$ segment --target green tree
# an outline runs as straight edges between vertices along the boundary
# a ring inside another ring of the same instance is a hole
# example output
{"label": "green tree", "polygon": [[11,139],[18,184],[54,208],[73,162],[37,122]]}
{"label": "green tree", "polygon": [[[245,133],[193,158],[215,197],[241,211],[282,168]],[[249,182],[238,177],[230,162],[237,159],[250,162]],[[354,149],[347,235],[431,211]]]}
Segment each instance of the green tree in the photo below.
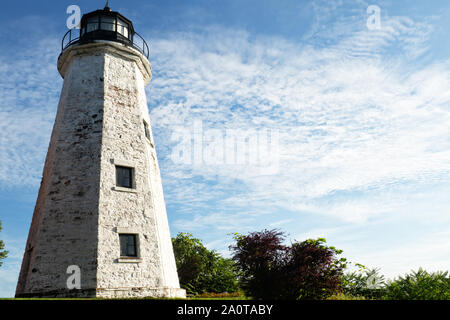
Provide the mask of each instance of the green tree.
{"label": "green tree", "polygon": [[[0,240],[0,265],[1,267],[3,263],[2,260],[6,258],[8,253],[8,251],[4,250],[5,246],[3,240]],[[0,232],[2,229],[2,225],[0,220]]]}
{"label": "green tree", "polygon": [[388,300],[450,300],[450,280],[448,271],[443,272],[441,271],[430,273],[420,268],[418,271],[413,271],[409,274],[407,274],[403,277],[399,277],[393,281],[389,282],[386,287],[386,291],[383,297]]}
{"label": "green tree", "polygon": [[234,270],[234,264],[232,260],[221,257],[218,253],[213,250],[208,250],[199,239],[195,238],[189,233],[178,233],[177,237],[172,239],[173,248],[181,287],[187,290],[188,294],[198,294],[206,292],[222,293],[223,292],[236,292],[238,289],[237,280],[237,276]]}

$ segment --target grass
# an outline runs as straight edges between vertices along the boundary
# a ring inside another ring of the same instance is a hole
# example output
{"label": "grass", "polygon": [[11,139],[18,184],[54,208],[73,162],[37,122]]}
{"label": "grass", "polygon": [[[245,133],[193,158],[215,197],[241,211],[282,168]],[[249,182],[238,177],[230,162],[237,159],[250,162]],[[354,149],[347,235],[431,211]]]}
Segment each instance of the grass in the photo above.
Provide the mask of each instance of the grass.
{"label": "grass", "polygon": [[211,293],[208,292],[189,297],[187,298],[190,300],[249,300],[249,298],[245,296],[242,292],[226,293],[228,292],[220,293]]}
{"label": "grass", "polygon": [[[246,297],[244,293],[242,292],[226,293],[228,292],[220,293],[215,293],[207,292],[202,294],[187,296],[187,299],[179,298],[166,298],[144,297],[117,298],[0,298],[0,300],[65,300],[253,300],[249,297]],[[367,300],[364,296],[353,296],[341,293],[332,296],[327,299],[330,300]]]}

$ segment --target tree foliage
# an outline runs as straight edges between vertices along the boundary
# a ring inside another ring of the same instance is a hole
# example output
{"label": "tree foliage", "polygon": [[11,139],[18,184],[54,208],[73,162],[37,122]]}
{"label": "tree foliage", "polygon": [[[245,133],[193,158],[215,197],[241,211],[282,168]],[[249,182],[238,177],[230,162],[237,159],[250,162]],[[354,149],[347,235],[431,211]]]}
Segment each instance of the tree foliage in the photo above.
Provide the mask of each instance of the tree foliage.
{"label": "tree foliage", "polygon": [[385,281],[384,276],[380,275],[378,269],[369,269],[363,271],[348,273],[343,276],[343,293],[350,296],[357,297],[364,297],[370,299],[401,300],[450,300],[450,279],[447,271],[441,271],[429,273],[422,269],[407,274],[403,277],[399,277],[392,281]]}
{"label": "tree foliage", "polygon": [[[1,267],[3,263],[2,260],[6,258],[8,253],[8,251],[4,250],[5,246],[4,241],[2,240],[0,240],[0,265]],[[2,225],[0,220],[0,232],[2,229]]]}
{"label": "tree foliage", "polygon": [[254,298],[267,299],[275,298],[275,295],[279,294],[279,287],[281,278],[279,272],[286,254],[287,247],[282,244],[284,238],[283,233],[276,230],[265,230],[261,232],[253,232],[246,236],[235,234],[236,245],[230,247],[234,252],[233,259],[236,263],[241,274],[240,281],[240,286],[247,295]]}
{"label": "tree foliage", "polygon": [[174,252],[180,284],[182,288],[186,289],[189,294],[198,294],[206,292],[220,293],[225,292],[234,292],[238,290],[237,280],[237,276],[234,270],[234,264],[232,260],[221,257],[218,253],[213,250],[209,250],[203,245],[199,239],[195,238],[189,233],[179,233],[176,238],[172,238]]}
{"label": "tree foliage", "polygon": [[358,265],[361,267],[359,271],[350,272],[343,275],[342,291],[344,294],[356,297],[363,297],[369,299],[381,299],[385,291],[386,280],[385,280],[384,276],[379,273],[379,269],[376,268],[368,269],[361,265]]}
{"label": "tree foliage", "polygon": [[336,257],[343,252],[332,246],[325,246],[326,241],[323,237],[318,239],[311,239],[298,243],[293,243],[288,251],[289,258],[284,270],[286,284],[284,288],[291,289],[283,295],[290,299],[325,299],[335,293],[340,289],[342,273],[346,266],[346,259]]}
{"label": "tree foliage", "polygon": [[401,276],[387,284],[383,298],[390,300],[450,300],[450,280],[448,271],[443,272],[441,271],[430,273],[420,268],[418,271],[410,271],[412,272],[402,277]]}
{"label": "tree foliage", "polygon": [[233,252],[233,259],[224,259],[217,252],[208,250],[199,240],[188,233],[180,233],[172,239],[181,287],[191,294],[234,292],[241,288],[247,296],[256,299],[306,299],[310,300],[321,299],[377,299],[400,300],[450,300],[450,280],[448,271],[429,273],[421,269],[391,281],[386,281],[383,275],[379,274],[379,269],[366,269],[363,265],[355,264],[360,270],[343,274],[347,264],[346,258],[339,258],[343,251],[327,245],[324,238],[310,239],[300,242],[294,242],[289,245],[284,244],[286,236],[283,232],[275,229],[249,233],[245,235],[235,234],[235,243],[229,247]]}
{"label": "tree foliage", "polygon": [[264,230],[260,232],[254,232],[245,236],[237,234],[235,236],[236,244],[229,247],[234,251],[233,257],[242,274],[241,285],[246,294],[256,299],[324,299],[339,291],[342,273],[346,265],[345,257],[338,260],[337,256],[343,252],[325,244],[325,239],[311,239],[301,242],[295,242],[288,246],[283,244],[285,237],[284,233],[277,230]]}

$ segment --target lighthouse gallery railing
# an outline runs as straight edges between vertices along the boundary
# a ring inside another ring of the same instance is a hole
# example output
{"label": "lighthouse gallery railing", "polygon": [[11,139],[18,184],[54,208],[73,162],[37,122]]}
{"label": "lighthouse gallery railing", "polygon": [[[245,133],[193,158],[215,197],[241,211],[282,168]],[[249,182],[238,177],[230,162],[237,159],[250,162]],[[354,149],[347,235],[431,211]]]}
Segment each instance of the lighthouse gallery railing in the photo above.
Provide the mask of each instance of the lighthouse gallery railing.
{"label": "lighthouse gallery railing", "polygon": [[[133,48],[134,48],[140,52],[148,59],[149,57],[149,48],[146,42],[143,37],[136,32],[135,32],[133,36],[131,38],[130,43],[131,43]],[[75,32],[76,29],[71,29],[67,31],[62,40],[61,47],[61,51],[63,51],[70,46],[74,44],[82,42],[81,41],[80,34],[78,30]],[[77,34],[74,33],[79,33]]]}

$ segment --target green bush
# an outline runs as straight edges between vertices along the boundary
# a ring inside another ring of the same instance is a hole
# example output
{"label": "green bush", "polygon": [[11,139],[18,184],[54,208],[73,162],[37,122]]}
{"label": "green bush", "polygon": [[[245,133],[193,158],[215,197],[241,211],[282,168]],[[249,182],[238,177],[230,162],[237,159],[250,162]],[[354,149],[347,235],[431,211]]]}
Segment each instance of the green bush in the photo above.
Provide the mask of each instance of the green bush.
{"label": "green bush", "polygon": [[450,279],[447,271],[444,272],[440,271],[432,273],[429,273],[420,268],[417,272],[413,271],[411,273],[392,281],[387,284],[383,298],[389,300],[450,300]]}
{"label": "green bush", "polygon": [[207,292],[217,293],[228,292],[230,293],[238,291],[237,276],[234,270],[234,262],[230,259],[225,259],[213,250],[208,250],[199,239],[195,238],[190,233],[179,233],[176,238],[172,238],[172,241],[177,268],[179,278],[181,287],[187,291],[187,293],[195,295]]}
{"label": "green bush", "polygon": [[342,290],[343,294],[355,297],[363,297],[367,299],[381,299],[384,293],[385,289],[386,282],[384,276],[379,274],[379,269],[374,268],[366,270],[364,266],[358,265],[364,269],[361,270],[345,274],[342,279]]}

